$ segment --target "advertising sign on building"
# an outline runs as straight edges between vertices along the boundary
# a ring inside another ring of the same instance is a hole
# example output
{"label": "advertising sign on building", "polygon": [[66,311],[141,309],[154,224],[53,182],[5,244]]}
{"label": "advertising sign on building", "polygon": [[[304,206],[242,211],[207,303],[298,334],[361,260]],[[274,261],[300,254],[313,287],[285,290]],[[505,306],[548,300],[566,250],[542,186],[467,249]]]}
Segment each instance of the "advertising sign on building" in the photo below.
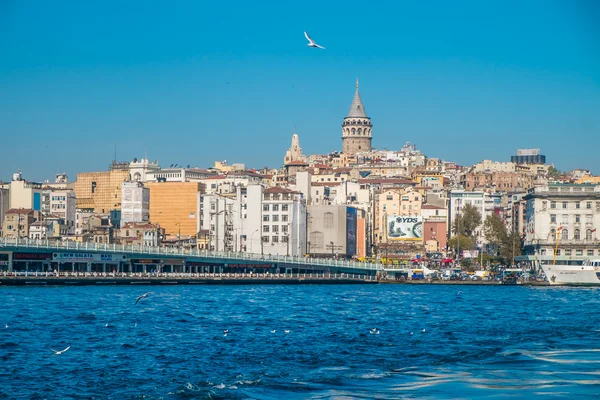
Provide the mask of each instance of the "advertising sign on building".
{"label": "advertising sign on building", "polygon": [[387,228],[388,232],[387,235],[389,240],[400,240],[417,241],[422,240],[423,225],[421,216],[387,216]]}
{"label": "advertising sign on building", "polygon": [[462,257],[465,258],[477,258],[479,255],[479,251],[477,250],[463,250],[462,253]]}
{"label": "advertising sign on building", "polygon": [[127,256],[120,254],[91,253],[78,253],[54,253],[52,258],[54,261],[65,262],[109,262],[126,261]]}
{"label": "advertising sign on building", "polygon": [[346,229],[347,233],[346,242],[346,254],[349,256],[354,256],[357,252],[357,210],[348,206],[346,214]]}

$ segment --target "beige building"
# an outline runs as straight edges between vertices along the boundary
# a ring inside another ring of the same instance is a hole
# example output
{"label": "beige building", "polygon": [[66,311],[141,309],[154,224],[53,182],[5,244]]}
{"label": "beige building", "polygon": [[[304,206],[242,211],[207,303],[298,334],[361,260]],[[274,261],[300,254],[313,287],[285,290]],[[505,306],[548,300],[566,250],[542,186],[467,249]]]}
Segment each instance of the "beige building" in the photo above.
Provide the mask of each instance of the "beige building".
{"label": "beige building", "polygon": [[119,168],[119,164],[114,164],[109,171],[81,173],[77,175],[77,180],[75,183],[75,192],[77,200],[77,207],[81,209],[93,209],[95,213],[99,213],[103,214],[108,213],[112,210],[121,209],[122,183],[129,180],[129,174],[128,163],[126,168]]}
{"label": "beige building", "polygon": [[145,185],[150,191],[150,221],[154,224],[159,224],[165,231],[169,235],[194,236],[197,234],[197,220],[200,209],[200,196],[203,191],[203,185],[197,182],[149,182]]}
{"label": "beige building", "polygon": [[10,182],[9,197],[9,204],[11,209],[15,209],[22,208],[36,210],[41,210],[42,184],[27,181],[22,178],[21,172],[13,174],[12,182]]}
{"label": "beige building", "polygon": [[2,235],[8,238],[28,238],[31,225],[35,222],[40,219],[41,214],[39,211],[35,211],[31,209],[21,208],[13,208],[7,211],[4,219]]}

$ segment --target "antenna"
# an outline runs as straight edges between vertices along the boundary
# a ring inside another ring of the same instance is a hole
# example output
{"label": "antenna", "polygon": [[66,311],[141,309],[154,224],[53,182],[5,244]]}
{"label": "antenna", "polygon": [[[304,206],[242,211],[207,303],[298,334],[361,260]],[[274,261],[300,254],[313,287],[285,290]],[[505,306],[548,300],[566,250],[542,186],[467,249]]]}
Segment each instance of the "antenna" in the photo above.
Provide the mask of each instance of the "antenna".
{"label": "antenna", "polygon": [[148,159],[147,152],[147,144],[145,147],[145,159],[147,160]]}

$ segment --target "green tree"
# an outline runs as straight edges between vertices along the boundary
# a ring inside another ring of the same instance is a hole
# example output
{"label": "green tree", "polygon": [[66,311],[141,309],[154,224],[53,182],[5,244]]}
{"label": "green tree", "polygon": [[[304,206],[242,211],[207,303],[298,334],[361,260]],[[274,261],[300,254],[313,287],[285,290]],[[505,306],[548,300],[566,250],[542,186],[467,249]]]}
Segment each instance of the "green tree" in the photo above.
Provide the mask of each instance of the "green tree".
{"label": "green tree", "polygon": [[558,176],[562,173],[559,170],[554,167],[554,165],[551,165],[548,169],[548,177],[553,177],[553,178]]}
{"label": "green tree", "polygon": [[522,254],[523,250],[523,237],[517,232],[511,232],[507,234],[500,247],[500,255],[506,264],[514,264],[514,258]]}
{"label": "green tree", "polygon": [[449,248],[453,249],[455,255],[458,251],[467,250],[473,250],[475,245],[475,240],[471,237],[463,235],[455,236],[451,237],[447,244]]}
{"label": "green tree", "polygon": [[491,247],[495,249],[499,249],[507,238],[508,234],[505,224],[499,216],[494,213],[486,218],[483,225],[483,232],[486,239],[488,243]]}
{"label": "green tree", "polygon": [[481,223],[482,218],[481,214],[477,209],[477,208],[470,204],[466,204],[459,212],[454,220],[453,229],[452,229],[455,235],[472,236],[474,231]]}

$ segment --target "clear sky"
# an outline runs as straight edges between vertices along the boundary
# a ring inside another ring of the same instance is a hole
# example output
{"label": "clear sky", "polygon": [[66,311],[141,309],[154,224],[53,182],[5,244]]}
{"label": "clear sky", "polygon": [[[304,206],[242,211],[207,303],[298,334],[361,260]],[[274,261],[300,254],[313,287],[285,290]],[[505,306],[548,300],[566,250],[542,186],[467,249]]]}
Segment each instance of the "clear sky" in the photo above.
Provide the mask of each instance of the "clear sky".
{"label": "clear sky", "polygon": [[[341,123],[352,101],[356,76],[360,79],[361,96],[373,124],[373,147],[399,150],[408,140],[427,155],[467,165],[486,159],[508,161],[518,148],[538,147],[558,169],[587,168],[600,175],[600,1],[386,1],[268,1],[58,1],[4,0],[0,2],[0,149],[0,179],[7,180],[19,168],[31,180],[52,179],[56,171],[66,171],[73,181],[77,172],[105,170],[114,156],[116,143],[119,161],[147,156],[165,166],[175,163],[208,168],[216,160],[245,163],[249,167],[280,167],[295,129],[305,154],[324,153],[341,149]],[[304,29],[327,50],[307,48]]]}

